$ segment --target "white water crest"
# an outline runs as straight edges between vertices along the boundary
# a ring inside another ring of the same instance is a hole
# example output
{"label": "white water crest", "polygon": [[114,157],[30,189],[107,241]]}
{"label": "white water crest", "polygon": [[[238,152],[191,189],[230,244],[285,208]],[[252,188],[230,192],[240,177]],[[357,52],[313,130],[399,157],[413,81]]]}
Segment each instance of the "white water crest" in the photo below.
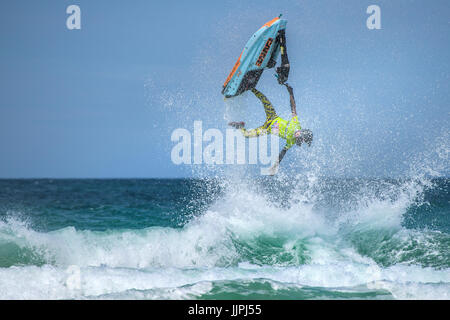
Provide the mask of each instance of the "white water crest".
{"label": "white water crest", "polygon": [[[369,185],[359,189],[359,198],[350,204],[347,210],[331,212],[315,209],[319,196],[315,190],[321,182],[309,176],[298,189],[287,207],[281,207],[248,183],[225,183],[226,189],[223,195],[206,209],[204,213],[193,218],[181,228],[155,227],[133,230],[90,231],[69,227],[49,232],[36,231],[27,222],[13,217],[0,222],[0,246],[10,244],[39,256],[41,263],[17,263],[12,266],[0,268],[0,299],[193,299],[206,294],[225,281],[244,284],[266,281],[270,288],[269,296],[284,290],[304,290],[309,287],[319,287],[328,292],[376,292],[385,298],[414,299],[447,299],[450,291],[450,273],[445,264],[438,268],[428,267],[420,258],[408,257],[410,245],[418,245],[416,250],[425,250],[430,257],[443,252],[436,243],[438,234],[408,230],[402,226],[402,218],[408,208],[415,200],[423,185],[411,180],[394,184],[386,183],[380,195],[375,196]],[[371,254],[363,253],[366,242],[373,242],[380,247]],[[392,242],[391,252],[384,252],[383,246]],[[73,286],[74,269],[79,283]],[[392,263],[383,263],[387,255]]]}

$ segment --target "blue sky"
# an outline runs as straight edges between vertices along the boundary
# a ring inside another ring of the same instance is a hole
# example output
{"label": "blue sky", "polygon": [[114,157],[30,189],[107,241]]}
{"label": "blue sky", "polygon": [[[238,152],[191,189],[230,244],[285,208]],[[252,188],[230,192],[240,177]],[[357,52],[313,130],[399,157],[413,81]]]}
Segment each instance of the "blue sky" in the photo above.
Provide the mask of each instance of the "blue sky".
{"label": "blue sky", "polygon": [[[448,174],[448,147],[450,108],[449,82],[450,46],[450,7],[447,1],[287,1],[110,1],[45,1],[4,0],[0,5],[0,178],[55,177],[181,177],[194,175],[191,167],[173,165],[170,158],[172,131],[177,128],[193,129],[193,120],[202,120],[204,128],[226,128],[221,86],[250,35],[266,22],[281,13],[288,20],[287,42],[292,71],[289,81],[295,90],[301,123],[315,132],[315,148],[290,151],[283,162],[283,167],[302,171],[300,158],[321,166],[320,173],[327,175],[352,175],[389,176],[406,174],[416,162],[437,163],[438,169]],[[258,86],[272,101],[280,115],[289,117],[289,103],[285,90],[278,85],[270,72],[265,72]],[[265,119],[258,101],[248,96],[241,117],[250,126],[257,126]],[[81,7],[82,30],[66,29],[66,9],[71,3]],[[380,5],[382,30],[368,30],[366,8],[372,4]]]}

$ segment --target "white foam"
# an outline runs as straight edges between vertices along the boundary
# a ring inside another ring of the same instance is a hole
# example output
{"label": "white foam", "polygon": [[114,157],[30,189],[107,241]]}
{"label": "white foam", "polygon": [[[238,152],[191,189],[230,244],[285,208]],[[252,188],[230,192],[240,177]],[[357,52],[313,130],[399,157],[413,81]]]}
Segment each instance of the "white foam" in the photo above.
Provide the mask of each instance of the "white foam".
{"label": "white foam", "polygon": [[[394,298],[432,298],[447,297],[450,289],[450,274],[447,269],[437,270],[416,265],[405,265],[399,264],[385,268],[378,265],[369,257],[360,255],[343,237],[342,231],[343,225],[351,231],[386,229],[398,234],[400,239],[404,233],[400,223],[402,216],[416,191],[415,186],[409,187],[394,200],[370,200],[351,213],[349,219],[342,216],[334,222],[314,211],[310,194],[286,209],[281,209],[268,202],[264,197],[241,184],[230,188],[222,199],[211,205],[206,212],[179,229],[156,227],[139,230],[111,231],[105,232],[79,231],[72,227],[46,233],[34,231],[25,223],[12,219],[0,223],[0,238],[31,248],[47,259],[48,266],[17,266],[0,269],[0,299],[137,298],[149,299],[176,298],[189,299],[210,291],[214,281],[252,281],[256,279],[267,279],[275,283],[296,287],[353,288],[359,286],[390,292]],[[242,259],[233,241],[237,240],[249,243],[261,236],[283,239],[284,252],[289,253],[295,252],[294,245],[300,240],[304,243],[309,260],[305,265],[256,265]],[[75,288],[70,280],[73,274],[67,271],[73,267],[80,272],[80,286]]]}
{"label": "white foam", "polygon": [[0,269],[0,299],[77,299],[88,298],[111,299],[117,298],[126,299],[191,299],[211,291],[213,281],[260,281],[266,279],[288,286],[300,288],[303,286],[327,288],[331,290],[351,290],[356,287],[365,286],[370,290],[384,290],[391,293],[394,298],[407,299],[447,299],[450,291],[450,273],[446,270],[436,270],[412,266],[396,266],[388,268],[381,268],[374,264],[364,264],[340,262],[326,265],[313,264],[296,267],[268,267],[212,268],[187,269],[167,268],[154,268],[150,270],[98,267],[85,267],[79,269],[79,287],[69,281],[73,275],[65,269],[47,265],[41,267],[31,266]]}

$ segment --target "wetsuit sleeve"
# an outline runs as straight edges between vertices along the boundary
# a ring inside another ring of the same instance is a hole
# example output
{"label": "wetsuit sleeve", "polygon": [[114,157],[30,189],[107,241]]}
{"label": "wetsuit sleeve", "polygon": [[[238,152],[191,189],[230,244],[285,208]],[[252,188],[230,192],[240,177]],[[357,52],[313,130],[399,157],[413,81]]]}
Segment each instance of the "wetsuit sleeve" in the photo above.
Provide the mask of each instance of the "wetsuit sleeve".
{"label": "wetsuit sleeve", "polygon": [[290,97],[290,103],[292,115],[295,116],[293,117],[297,116],[296,105],[293,90],[293,88],[287,84],[285,84],[286,87],[289,93]]}
{"label": "wetsuit sleeve", "polygon": [[241,131],[244,136],[244,137],[248,138],[252,137],[256,137],[258,136],[267,134],[267,129],[264,128],[264,126],[260,126],[260,127],[254,129],[246,130],[245,128],[241,128]]}
{"label": "wetsuit sleeve", "polygon": [[279,163],[281,162],[285,155],[288,149],[287,150],[285,146],[281,151],[279,155],[278,162]]}
{"label": "wetsuit sleeve", "polygon": [[263,105],[266,115],[266,123],[273,119],[275,119],[277,116],[276,112],[273,106],[266,96],[260,92],[255,88],[254,87],[251,91],[253,92],[256,97],[260,100]]}
{"label": "wetsuit sleeve", "polygon": [[283,150],[287,150],[286,151],[290,149],[295,143],[296,142],[292,143],[287,142],[283,149]]}

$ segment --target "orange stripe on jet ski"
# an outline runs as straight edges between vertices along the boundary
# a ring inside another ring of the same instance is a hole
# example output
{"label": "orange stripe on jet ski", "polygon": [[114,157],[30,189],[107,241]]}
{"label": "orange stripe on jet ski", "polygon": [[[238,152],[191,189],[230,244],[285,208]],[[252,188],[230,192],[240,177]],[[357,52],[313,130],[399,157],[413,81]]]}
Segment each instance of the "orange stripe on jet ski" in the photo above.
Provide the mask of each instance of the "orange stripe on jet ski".
{"label": "orange stripe on jet ski", "polygon": [[273,19],[262,26],[261,28],[264,27],[269,27],[278,20],[281,18],[277,17]]}
{"label": "orange stripe on jet ski", "polygon": [[225,88],[233,76],[240,64],[240,61],[243,51],[242,51],[238,59],[230,73],[227,78],[223,86]]}
{"label": "orange stripe on jet ski", "polygon": [[[233,76],[237,69],[240,65],[240,60],[243,52],[242,50],[241,54],[238,59],[230,73],[227,78],[223,86],[224,89]],[[264,24],[261,28],[264,27],[269,27],[278,20],[281,18],[277,17]]]}

